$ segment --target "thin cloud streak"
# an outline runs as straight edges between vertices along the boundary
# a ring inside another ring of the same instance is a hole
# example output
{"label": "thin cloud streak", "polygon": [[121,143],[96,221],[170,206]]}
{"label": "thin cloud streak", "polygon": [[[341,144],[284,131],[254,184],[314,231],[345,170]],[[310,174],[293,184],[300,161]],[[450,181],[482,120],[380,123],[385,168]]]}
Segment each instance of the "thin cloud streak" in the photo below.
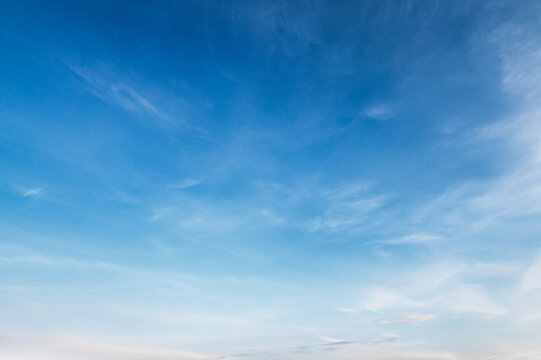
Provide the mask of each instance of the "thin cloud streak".
{"label": "thin cloud streak", "polygon": [[136,114],[143,115],[147,115],[164,124],[175,125],[175,122],[166,114],[160,110],[148,99],[142,95],[133,87],[121,80],[109,70],[106,70],[103,64],[95,69],[69,64],[69,68],[82,79],[86,82],[89,90],[97,97],[104,102],[109,104],[118,106],[127,111]]}
{"label": "thin cloud streak", "polygon": [[37,196],[41,193],[43,189],[40,187],[38,188],[30,188],[22,190],[21,191],[23,197],[26,197]]}

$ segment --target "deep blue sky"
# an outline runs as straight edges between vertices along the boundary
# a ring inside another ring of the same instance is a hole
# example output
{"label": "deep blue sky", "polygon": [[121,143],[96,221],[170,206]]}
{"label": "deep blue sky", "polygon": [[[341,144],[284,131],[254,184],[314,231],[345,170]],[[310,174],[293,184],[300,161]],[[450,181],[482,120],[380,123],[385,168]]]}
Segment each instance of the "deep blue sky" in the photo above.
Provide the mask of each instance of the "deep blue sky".
{"label": "deep blue sky", "polygon": [[15,359],[144,359],[151,355],[159,359],[253,358],[420,359],[540,358],[534,335],[540,333],[541,275],[541,124],[541,6],[535,1],[362,1],[91,1],[4,1],[0,2],[0,329],[0,353]]}

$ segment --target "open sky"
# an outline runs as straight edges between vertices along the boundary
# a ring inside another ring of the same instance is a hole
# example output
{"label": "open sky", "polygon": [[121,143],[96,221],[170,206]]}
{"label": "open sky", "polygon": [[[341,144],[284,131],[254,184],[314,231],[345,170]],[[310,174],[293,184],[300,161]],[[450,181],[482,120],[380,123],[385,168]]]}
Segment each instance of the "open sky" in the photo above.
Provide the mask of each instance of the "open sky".
{"label": "open sky", "polygon": [[356,1],[1,1],[0,6],[0,358],[8,360],[187,360],[203,359],[540,360],[541,348],[541,1],[360,0]]}

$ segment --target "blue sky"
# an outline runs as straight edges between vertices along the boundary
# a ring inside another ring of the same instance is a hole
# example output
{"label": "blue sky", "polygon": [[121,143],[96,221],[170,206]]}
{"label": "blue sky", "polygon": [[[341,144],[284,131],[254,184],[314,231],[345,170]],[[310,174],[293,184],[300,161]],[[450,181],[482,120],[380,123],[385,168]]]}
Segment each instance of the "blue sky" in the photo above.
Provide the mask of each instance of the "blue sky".
{"label": "blue sky", "polygon": [[541,78],[541,4],[535,1],[363,1],[177,1],[145,2],[1,1],[0,10],[0,355],[11,360],[224,359],[282,359],[525,360],[541,358]]}

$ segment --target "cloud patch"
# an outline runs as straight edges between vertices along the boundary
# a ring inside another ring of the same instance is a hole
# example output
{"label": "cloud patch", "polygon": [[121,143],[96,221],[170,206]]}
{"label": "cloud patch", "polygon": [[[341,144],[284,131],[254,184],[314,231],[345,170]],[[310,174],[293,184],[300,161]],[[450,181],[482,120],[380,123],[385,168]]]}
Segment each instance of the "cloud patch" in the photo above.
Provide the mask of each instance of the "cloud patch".
{"label": "cloud patch", "polygon": [[35,188],[29,188],[21,189],[20,192],[23,197],[32,197],[40,195],[42,192],[43,188],[39,187]]}
{"label": "cloud patch", "polygon": [[404,314],[399,317],[389,317],[379,318],[373,321],[375,323],[386,325],[400,324],[417,323],[425,322],[431,320],[437,316],[433,314],[425,314],[413,313],[411,314]]}
{"label": "cloud patch", "polygon": [[363,115],[369,118],[376,120],[385,120],[389,119],[394,116],[394,111],[389,105],[385,104],[377,104],[367,108],[363,111]]}

